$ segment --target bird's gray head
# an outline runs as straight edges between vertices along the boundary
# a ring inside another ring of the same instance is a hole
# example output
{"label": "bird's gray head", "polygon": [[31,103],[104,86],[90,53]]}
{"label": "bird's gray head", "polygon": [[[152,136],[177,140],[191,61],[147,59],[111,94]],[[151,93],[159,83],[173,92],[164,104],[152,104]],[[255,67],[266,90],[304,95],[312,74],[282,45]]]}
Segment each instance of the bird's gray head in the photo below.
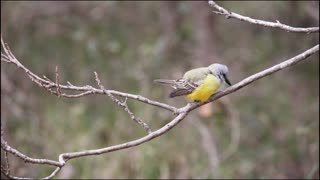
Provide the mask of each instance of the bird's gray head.
{"label": "bird's gray head", "polygon": [[231,84],[227,77],[228,71],[228,67],[226,65],[220,64],[214,63],[216,64],[212,64],[208,67],[212,74],[219,78],[219,79],[223,81],[229,85],[231,86]]}

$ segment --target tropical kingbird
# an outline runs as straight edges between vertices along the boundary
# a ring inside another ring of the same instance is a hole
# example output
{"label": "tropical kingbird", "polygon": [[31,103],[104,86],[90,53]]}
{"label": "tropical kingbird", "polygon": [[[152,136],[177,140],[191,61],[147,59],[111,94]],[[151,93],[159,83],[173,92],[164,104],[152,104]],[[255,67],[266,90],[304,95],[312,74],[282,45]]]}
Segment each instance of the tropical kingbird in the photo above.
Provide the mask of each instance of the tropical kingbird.
{"label": "tropical kingbird", "polygon": [[170,84],[174,90],[169,95],[170,98],[178,96],[186,95],[186,97],[194,101],[199,102],[203,102],[209,99],[212,95],[218,91],[222,84],[226,84],[231,86],[231,84],[227,77],[228,69],[226,65],[218,64],[211,64],[210,66],[193,69],[186,72],[181,79],[176,80],[158,79],[153,81],[164,84]]}

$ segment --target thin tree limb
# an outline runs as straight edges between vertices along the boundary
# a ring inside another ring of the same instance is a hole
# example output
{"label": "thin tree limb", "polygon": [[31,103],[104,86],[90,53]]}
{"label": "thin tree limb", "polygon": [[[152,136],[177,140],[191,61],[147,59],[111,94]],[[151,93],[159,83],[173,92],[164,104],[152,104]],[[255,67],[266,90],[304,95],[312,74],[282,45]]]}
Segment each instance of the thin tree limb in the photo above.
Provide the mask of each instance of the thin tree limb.
{"label": "thin tree limb", "polygon": [[59,173],[62,168],[63,167],[61,167],[57,167],[50,175],[42,179],[50,179],[57,175],[58,171]]}
{"label": "thin tree limb", "polygon": [[105,90],[97,89],[89,85],[83,86],[76,86],[72,85],[69,81],[68,85],[57,84],[48,78],[44,76],[45,79],[41,78],[35,74],[33,73],[18,61],[17,59],[12,53],[6,43],[5,44],[1,35],[1,43],[3,48],[5,52],[5,54],[1,54],[1,61],[14,64],[25,72],[31,80],[41,87],[45,88],[46,90],[55,95],[59,96],[58,92],[54,90],[51,89],[53,88],[57,88],[67,90],[80,91],[84,91],[87,93],[83,93],[74,95],[60,94],[61,97],[76,98],[92,94],[106,94],[106,96],[109,92],[111,94],[129,98],[158,107],[174,112],[176,111],[176,108],[167,104],[162,103],[148,99],[148,98],[137,95],[126,93],[121,92],[113,90]]}
{"label": "thin tree limb", "polygon": [[122,102],[115,97],[109,92],[105,89],[100,80],[97,73],[95,72],[94,71],[95,77],[95,79],[97,83],[101,90],[102,90],[107,93],[107,94],[111,99],[113,101],[119,106],[124,108],[125,111],[129,114],[130,118],[140,125],[141,126],[150,134],[152,132],[148,125],[142,120],[138,117],[135,116],[130,110],[127,104],[127,98],[126,96],[125,101]]}
{"label": "thin tree limb", "polygon": [[[38,164],[46,164],[58,167],[46,178],[52,178],[58,173],[65,164],[67,160],[80,157],[95,155],[97,155],[110,152],[128,148],[142,144],[162,135],[170,130],[180,122],[193,110],[205,104],[216,100],[226,95],[234,92],[261,78],[265,77],[290,66],[294,65],[319,51],[319,44],[294,57],[267,69],[248,77],[223,91],[215,94],[207,101],[203,103],[188,103],[185,107],[177,108],[166,104],[151,100],[142,96],[125,93],[112,90],[105,90],[93,88],[92,86],[83,86],[79,87],[71,84],[65,85],[58,84],[58,81],[54,82],[50,80],[46,80],[36,75],[22,65],[12,53],[7,45],[3,41],[1,36],[1,43],[6,54],[1,54],[1,61],[14,64],[19,68],[25,71],[25,72],[33,82],[44,88],[57,96],[59,93],[50,88],[54,88],[84,92],[83,95],[79,95],[76,97],[80,97],[91,94],[112,94],[133,99],[174,112],[177,116],[171,121],[161,128],[139,139],[120,144],[99,149],[87,150],[76,152],[63,153],[59,155],[59,161],[55,161],[46,159],[35,159],[27,156],[15,149],[10,147],[3,138],[3,134],[1,131],[1,148],[5,151],[15,155],[26,162]],[[29,179],[27,178],[21,178],[12,176],[8,174],[7,177],[18,179]],[[63,97],[68,97],[65,93],[60,95]]]}
{"label": "thin tree limb", "polygon": [[224,96],[234,92],[250,84],[259,79],[267,76],[283,69],[294,65],[304,60],[307,60],[307,56],[308,57],[314,54],[319,51],[319,44],[315,46],[296,56],[282,62],[269,68],[250,76],[228,88],[223,91],[218,92],[213,95],[210,99],[205,102],[201,103],[189,103],[188,106],[178,109],[177,114],[181,111],[183,112],[187,110],[192,110],[210,102],[214,101]]}
{"label": "thin tree limb", "polygon": [[58,67],[57,65],[55,70],[56,78],[56,82],[57,86],[56,91],[58,95],[59,98],[61,94],[61,92],[59,80]]}
{"label": "thin tree limb", "polygon": [[82,151],[76,152],[65,153],[60,155],[61,159],[67,159],[67,160],[79,157],[82,157],[92,155],[97,155],[105,153],[119,150],[124,149],[142,144],[143,143],[151,140],[165,133],[171,129],[184,119],[187,116],[188,112],[182,112],[171,121],[161,128],[143,137],[136,140],[135,140],[121,144],[108,147],[99,149],[89,150]]}
{"label": "thin tree limb", "polygon": [[280,21],[276,20],[276,22],[272,22],[256,19],[255,19],[245,16],[229,11],[222,7],[218,5],[218,4],[211,0],[208,1],[208,2],[210,6],[211,6],[217,10],[218,11],[213,11],[215,14],[224,15],[227,17],[225,18],[233,18],[250,23],[252,24],[266,26],[264,27],[278,28],[284,30],[288,32],[303,33],[314,33],[319,32],[319,27],[307,27],[309,28],[294,27],[280,23]]}
{"label": "thin tree limb", "polygon": [[5,151],[10,153],[18,157],[19,158],[25,160],[23,161],[27,163],[40,164],[45,164],[53,166],[61,166],[61,164],[59,162],[51,160],[45,159],[38,159],[29,157],[15,149],[8,145],[8,144],[4,139],[2,134],[1,136],[1,148]]}

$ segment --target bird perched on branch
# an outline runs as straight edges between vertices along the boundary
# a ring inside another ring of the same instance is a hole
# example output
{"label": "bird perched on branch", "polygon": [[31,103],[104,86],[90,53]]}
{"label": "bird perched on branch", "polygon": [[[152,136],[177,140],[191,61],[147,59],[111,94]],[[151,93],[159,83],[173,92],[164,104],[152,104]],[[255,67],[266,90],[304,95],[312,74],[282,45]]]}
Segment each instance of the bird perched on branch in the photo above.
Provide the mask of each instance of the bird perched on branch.
{"label": "bird perched on branch", "polygon": [[226,65],[215,63],[217,64],[211,64],[210,66],[193,69],[186,72],[181,79],[176,80],[158,79],[153,81],[156,82],[171,85],[174,90],[170,93],[169,97],[172,98],[178,96],[186,95],[186,97],[194,101],[199,102],[204,102],[208,100],[212,95],[218,91],[222,84],[226,84],[231,86],[231,84],[227,77],[228,69]]}

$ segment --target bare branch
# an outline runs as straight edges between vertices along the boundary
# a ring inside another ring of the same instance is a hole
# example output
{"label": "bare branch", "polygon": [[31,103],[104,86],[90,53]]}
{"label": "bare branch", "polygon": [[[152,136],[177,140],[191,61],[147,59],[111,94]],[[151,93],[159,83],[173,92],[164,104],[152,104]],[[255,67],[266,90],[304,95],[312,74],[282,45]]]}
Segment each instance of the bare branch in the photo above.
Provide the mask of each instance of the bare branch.
{"label": "bare branch", "polygon": [[40,78],[40,77],[33,73],[19,62],[14,56],[7,45],[6,45],[1,36],[1,41],[5,54],[1,54],[1,59],[2,61],[15,64],[16,66],[25,71],[25,72],[31,80],[41,87],[45,88],[48,91],[53,94],[58,96],[59,94],[59,93],[51,89],[53,88],[57,88],[59,85],[60,89],[78,91],[83,91],[87,93],[83,93],[74,95],[60,94],[62,97],[75,98],[92,94],[106,94],[106,96],[109,92],[110,94],[117,95],[122,97],[126,97],[132,99],[158,107],[174,112],[177,110],[176,108],[167,104],[162,103],[148,99],[148,98],[137,95],[126,93],[121,92],[113,90],[105,90],[97,89],[93,87],[88,85],[84,86],[75,86],[68,82],[68,85],[57,84],[51,80],[44,76],[44,78]]}
{"label": "bare branch", "polygon": [[114,96],[108,91],[105,89],[103,85],[102,85],[97,73],[95,72],[94,71],[96,81],[98,85],[102,91],[106,92],[106,93],[118,106],[123,107],[125,111],[129,114],[130,118],[140,125],[150,134],[152,132],[148,125],[142,120],[134,115],[130,110],[127,104],[127,97],[125,97],[125,101],[123,102],[121,102]]}
{"label": "bare branch", "polygon": [[229,11],[215,3],[214,1],[210,0],[208,1],[209,5],[210,5],[218,11],[212,11],[215,13],[221,15],[225,15],[227,19],[228,18],[234,18],[243,21],[253,24],[260,25],[267,27],[278,28],[284,30],[288,31],[287,32],[306,33],[314,33],[319,32],[319,27],[312,27],[306,28],[294,27],[283,24],[276,20],[276,22],[271,22],[262,20],[254,19],[249,17],[243,16],[239,14],[232,12]]}
{"label": "bare branch", "polygon": [[37,159],[29,157],[15,149],[9,146],[7,142],[4,139],[2,135],[1,136],[1,148],[5,151],[10,153],[14,155],[28,163],[39,164],[45,164],[53,166],[63,166],[59,162],[51,160],[45,159]]}
{"label": "bare branch", "polygon": [[9,176],[10,174],[10,166],[8,158],[8,152],[6,151],[4,152],[5,160],[6,168],[3,167],[1,163],[1,171],[4,175]]}
{"label": "bare branch", "polygon": [[82,93],[76,94],[68,94],[64,93],[59,96],[61,96],[69,98],[77,98],[92,94],[94,94],[94,91],[87,91]]}
{"label": "bare branch", "polygon": [[[32,81],[50,92],[57,93],[57,92],[50,89],[51,88],[60,86],[61,89],[79,91],[89,94],[107,94],[117,95],[133,99],[152,105],[175,112],[177,115],[174,119],[161,128],[139,139],[124,143],[99,149],[87,150],[76,152],[63,153],[59,155],[59,162],[45,159],[37,159],[31,158],[10,147],[4,139],[1,132],[1,146],[3,150],[15,155],[27,162],[39,164],[45,164],[52,165],[57,167],[50,176],[45,178],[51,178],[55,176],[65,164],[67,160],[75,158],[93,155],[97,155],[110,152],[128,148],[142,144],[162,135],[170,130],[185,118],[189,112],[202,105],[216,100],[228,94],[232,93],[253,82],[285,68],[294,65],[319,51],[319,45],[314,46],[314,47],[292,58],[253,75],[226,89],[225,91],[216,93],[211,99],[203,103],[189,103],[185,106],[178,109],[175,107],[148,99],[139,95],[133,95],[112,90],[98,89],[94,88],[91,86],[87,86],[77,87],[68,82],[68,85],[63,85],[57,84],[51,81],[45,80],[34,74],[26,68],[16,59],[8,48],[4,44],[2,38],[1,40],[6,54],[1,56],[2,57],[8,56],[7,62],[9,61],[25,71]],[[61,94],[62,97],[66,97],[66,94]],[[12,178],[18,178],[13,176],[8,176]]]}
{"label": "bare branch", "polygon": [[58,67],[57,65],[55,70],[56,78],[57,90],[56,91],[58,95],[59,98],[61,94],[61,91],[59,81]]}
{"label": "bare branch", "polygon": [[319,51],[319,44],[315,46],[296,56],[282,62],[269,68],[259,72],[246,78],[243,80],[224,90],[214,94],[209,100],[203,103],[194,103],[188,107],[180,108],[177,112],[189,110],[190,111],[198,107],[208,103],[216,100],[224,96],[234,92],[261,78],[265,77],[283,69],[294,65],[302,61],[307,59],[310,56],[314,54]]}
{"label": "bare branch", "polygon": [[5,150],[5,156],[6,166],[6,170],[7,174],[10,174],[10,166],[8,158],[8,154]]}
{"label": "bare branch", "polygon": [[125,111],[129,114],[130,118],[136,122],[140,125],[146,130],[148,134],[152,133],[152,132],[148,125],[140,118],[135,116],[130,110],[126,102],[127,101],[127,97],[124,102],[121,103],[121,106],[123,106]]}
{"label": "bare branch", "polygon": [[57,167],[50,175],[42,179],[50,179],[54,177],[55,175],[56,177],[56,174],[60,171],[62,167]]}
{"label": "bare branch", "polygon": [[25,180],[30,180],[35,178],[20,177],[13,176],[9,174],[4,173],[2,169],[1,170],[1,171],[7,178],[12,179]]}
{"label": "bare branch", "polygon": [[97,155],[105,153],[119,150],[128,148],[139,145],[146,142],[151,140],[165,133],[171,129],[175,126],[187,116],[188,112],[182,112],[170,122],[161,128],[139,139],[128,142],[121,144],[108,147],[99,149],[81,151],[79,152],[74,152],[66,153],[59,155],[64,159],[70,159],[92,155]]}
{"label": "bare branch", "polygon": [[95,79],[97,83],[101,90],[105,90],[105,89],[100,80],[97,73],[95,72],[94,71],[95,77]]}

